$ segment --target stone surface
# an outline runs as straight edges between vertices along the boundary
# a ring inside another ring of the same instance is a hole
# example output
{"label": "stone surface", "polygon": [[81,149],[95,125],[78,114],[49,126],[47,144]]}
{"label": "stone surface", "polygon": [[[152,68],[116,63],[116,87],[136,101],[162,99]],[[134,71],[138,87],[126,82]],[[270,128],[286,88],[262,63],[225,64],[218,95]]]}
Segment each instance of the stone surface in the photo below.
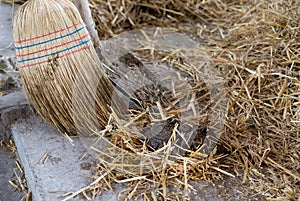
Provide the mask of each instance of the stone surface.
{"label": "stone surface", "polygon": [[[1,0],[0,3],[0,55],[3,57],[14,57],[15,55],[13,41],[12,30],[12,18],[14,11],[18,6],[17,5],[13,8],[11,5],[4,3]],[[1,60],[1,56],[0,58]]]}
{"label": "stone surface", "polygon": [[16,69],[15,62],[16,59],[15,54],[13,41],[12,28],[12,17],[14,12],[18,6],[19,5],[15,5],[15,7],[12,7],[11,5],[4,3],[0,0],[0,72],[1,74],[1,70],[5,69],[6,70],[12,70]]}
{"label": "stone surface", "polygon": [[[12,132],[14,139],[20,158],[22,164],[24,168],[29,189],[32,193],[34,201],[55,201],[63,199],[62,195],[68,192],[74,192],[94,181],[87,178],[91,174],[91,170],[87,170],[81,167],[86,164],[92,164],[93,162],[92,158],[87,157],[81,160],[79,159],[85,154],[85,150],[79,139],[73,139],[73,144],[59,132],[50,127],[38,116],[31,116],[30,118],[21,120],[12,127]],[[112,192],[106,192],[97,200],[113,201],[117,200],[116,194],[112,194]],[[82,200],[79,196],[70,200]]]}
{"label": "stone surface", "polygon": [[[14,72],[15,66],[14,62],[15,56],[12,33],[11,29],[12,23],[12,19],[14,8],[0,0],[0,140],[6,141],[10,139],[10,124],[14,122],[15,120],[29,111],[27,101],[23,92],[19,90],[20,86],[18,74]],[[16,178],[13,169],[16,169],[15,160],[17,160],[17,156],[13,153],[0,146],[0,201],[18,201],[24,196],[23,192],[18,191],[8,183],[9,180],[16,181]]]}
{"label": "stone surface", "polygon": [[23,192],[16,190],[13,186],[9,184],[9,180],[15,182],[17,179],[14,173],[13,169],[16,169],[15,161],[16,159],[14,154],[10,152],[5,150],[4,147],[0,147],[0,201],[17,201],[21,199],[24,195]]}
{"label": "stone surface", "polygon": [[9,128],[12,122],[21,117],[28,114],[30,110],[29,109],[28,102],[25,94],[21,88],[20,78],[19,74],[15,69],[15,55],[13,43],[13,39],[11,27],[12,27],[12,18],[14,11],[18,6],[13,7],[0,1],[0,140],[8,141],[10,137],[10,130]]}
{"label": "stone surface", "polygon": [[10,128],[11,124],[18,119],[18,118],[23,117],[31,113],[31,110],[26,96],[23,90],[19,89],[21,90],[15,91],[4,96],[0,96],[0,140],[6,141],[10,139],[11,135]]}

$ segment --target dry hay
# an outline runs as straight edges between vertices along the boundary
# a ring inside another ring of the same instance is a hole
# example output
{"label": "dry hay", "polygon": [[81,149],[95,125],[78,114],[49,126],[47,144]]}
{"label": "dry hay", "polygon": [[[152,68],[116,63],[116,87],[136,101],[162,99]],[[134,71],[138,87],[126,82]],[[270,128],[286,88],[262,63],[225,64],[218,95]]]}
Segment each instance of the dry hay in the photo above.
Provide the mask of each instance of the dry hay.
{"label": "dry hay", "polygon": [[[144,188],[144,192],[151,191],[151,181],[161,187],[160,192],[166,200],[165,187],[175,183],[189,189],[188,180],[206,178],[217,174],[215,166],[232,174],[244,176],[243,182],[250,184],[251,189],[270,200],[297,200],[300,195],[299,187],[300,183],[299,126],[300,111],[299,106],[300,33],[299,3],[295,1],[174,1],[109,1],[93,0],[93,5],[101,8],[94,14],[101,39],[105,39],[122,32],[147,26],[176,27],[178,30],[205,41],[203,45],[228,82],[226,84],[227,95],[229,99],[228,112],[221,144],[226,147],[229,154],[224,157],[212,154],[208,158],[201,160],[191,157],[195,152],[191,153],[190,157],[184,157],[176,163],[165,167],[151,175],[151,179],[138,177],[128,182],[131,186],[127,192],[129,197],[135,195],[137,189]],[[109,171],[108,181],[118,181],[118,177],[133,178],[130,174],[117,174]],[[177,27],[179,23],[184,23]]]}
{"label": "dry hay", "polygon": [[[104,163],[98,165],[99,172],[95,175],[96,182],[89,186],[89,197],[100,193],[105,188],[110,189],[112,183],[127,183],[129,188],[120,193],[121,198],[142,196],[146,200],[174,199],[181,198],[186,195],[176,195],[177,190],[193,189],[189,184],[190,180],[213,179],[220,179],[224,173],[230,175],[243,176],[243,182],[250,185],[250,189],[262,195],[268,200],[297,200],[300,196],[300,145],[299,141],[300,125],[299,93],[300,83],[300,33],[300,5],[298,1],[289,0],[285,1],[229,1],[223,0],[201,1],[181,1],[177,0],[169,1],[144,1],[118,0],[114,1],[94,0],[90,2],[94,10],[94,15],[101,39],[106,39],[126,31],[147,26],[174,27],[180,32],[184,32],[197,40],[204,40],[203,46],[226,80],[226,91],[229,102],[227,110],[225,127],[220,145],[227,148],[213,152],[206,158],[200,160],[196,150],[174,163],[167,163],[161,158],[161,166],[155,166],[154,171],[139,175],[117,170],[116,165],[108,166]],[[132,153],[145,151],[145,146],[141,141],[133,140],[130,134],[120,130],[114,132],[120,138],[112,142],[122,148],[130,149]],[[176,185],[178,189],[168,193],[166,187]],[[86,197],[87,187],[81,191]]]}

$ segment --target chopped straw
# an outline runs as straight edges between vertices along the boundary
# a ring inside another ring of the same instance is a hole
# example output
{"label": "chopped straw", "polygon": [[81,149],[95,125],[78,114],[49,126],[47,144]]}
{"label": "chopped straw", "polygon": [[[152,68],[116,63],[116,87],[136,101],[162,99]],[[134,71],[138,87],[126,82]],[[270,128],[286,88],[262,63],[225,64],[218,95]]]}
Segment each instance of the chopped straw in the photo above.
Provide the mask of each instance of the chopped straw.
{"label": "chopped straw", "polygon": [[[172,186],[172,179],[176,178],[185,186],[186,182],[180,171],[186,164],[188,180],[204,178],[209,179],[213,175],[227,173],[232,176],[238,176],[241,169],[244,173],[244,182],[250,185],[248,192],[256,192],[267,199],[296,200],[300,197],[299,185],[300,159],[299,149],[300,127],[299,121],[300,117],[299,101],[300,79],[300,40],[300,7],[299,2],[290,0],[284,1],[272,1],[268,0],[260,1],[228,1],[218,0],[197,2],[188,0],[182,1],[117,1],[93,0],[91,2],[100,38],[103,40],[132,29],[147,27],[171,27],[192,37],[197,41],[202,41],[202,45],[209,54],[215,64],[226,79],[226,89],[229,100],[224,132],[220,141],[220,147],[224,146],[226,157],[219,157],[213,154],[203,161],[191,157],[171,165],[167,165],[169,178],[165,179],[161,178],[165,171],[155,171],[149,174],[154,181],[168,182],[167,186]],[[146,197],[152,200],[158,199],[155,191]],[[149,188],[140,186],[141,192],[146,192]],[[121,174],[125,178],[131,178],[131,175]],[[133,188],[138,188],[132,183],[127,184]],[[146,186],[145,181],[140,184]],[[192,152],[191,156],[198,153]]]}

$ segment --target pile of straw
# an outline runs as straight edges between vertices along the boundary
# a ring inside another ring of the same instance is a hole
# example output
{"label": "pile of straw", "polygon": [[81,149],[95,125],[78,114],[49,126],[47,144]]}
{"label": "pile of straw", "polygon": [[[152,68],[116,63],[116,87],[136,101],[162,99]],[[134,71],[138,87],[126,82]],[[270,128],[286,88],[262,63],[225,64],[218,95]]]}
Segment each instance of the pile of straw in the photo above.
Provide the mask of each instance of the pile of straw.
{"label": "pile of straw", "polygon": [[[175,193],[193,190],[189,182],[205,179],[219,179],[226,175],[243,177],[242,182],[250,186],[248,189],[264,197],[268,200],[297,200],[300,196],[300,135],[300,72],[300,5],[298,1],[289,0],[283,1],[276,1],[266,0],[262,1],[230,0],[195,1],[189,0],[157,1],[137,1],[129,0],[123,1],[93,0],[91,3],[100,38],[107,39],[129,30],[146,27],[172,27],[178,32],[184,33],[201,42],[203,47],[222,74],[226,80],[225,84],[228,101],[225,126],[218,148],[204,158],[199,156],[197,149],[192,150],[186,155],[171,163],[166,159],[168,155],[163,148],[153,152],[146,147],[145,142],[132,137],[129,131],[121,128],[114,130],[112,125],[108,125],[106,130],[98,135],[105,135],[113,149],[112,153],[122,155],[126,151],[130,157],[140,156],[144,154],[145,164],[150,162],[149,168],[131,169],[120,163],[108,163],[108,159],[98,165],[97,182],[81,191],[88,198],[100,193],[104,189],[103,182],[109,190],[113,182],[125,183],[129,186],[120,194],[120,198],[136,198],[141,196],[146,200],[158,200],[163,199],[180,200],[188,195],[181,193]],[[170,64],[178,55],[171,55],[168,60]],[[159,59],[160,52],[154,51],[152,56]],[[147,60],[139,55],[140,61]],[[147,157],[157,159],[146,161]],[[115,122],[117,117],[111,117]]]}
{"label": "pile of straw", "polygon": [[[100,37],[105,39],[129,30],[148,26],[173,27],[193,37],[204,41],[203,46],[226,79],[226,89],[229,100],[226,123],[221,144],[227,149],[217,155],[212,155],[203,160],[187,157],[170,166],[166,165],[160,171],[152,172],[150,176],[127,181],[131,187],[127,192],[127,196],[140,195],[136,191],[143,188],[142,192],[150,192],[151,184],[156,184],[161,196],[171,197],[176,195],[170,193],[166,195],[166,186],[171,186],[175,183],[187,189],[189,180],[207,178],[216,174],[216,167],[235,175],[243,176],[243,182],[250,185],[250,189],[270,200],[297,200],[300,196],[300,163],[299,144],[300,112],[299,108],[300,98],[299,93],[300,81],[300,50],[300,6],[298,1],[234,1],[192,1],[188,0],[182,1],[115,1],[93,0],[94,14]],[[121,176],[126,179],[134,177],[129,174],[113,174],[108,166],[109,182]]]}

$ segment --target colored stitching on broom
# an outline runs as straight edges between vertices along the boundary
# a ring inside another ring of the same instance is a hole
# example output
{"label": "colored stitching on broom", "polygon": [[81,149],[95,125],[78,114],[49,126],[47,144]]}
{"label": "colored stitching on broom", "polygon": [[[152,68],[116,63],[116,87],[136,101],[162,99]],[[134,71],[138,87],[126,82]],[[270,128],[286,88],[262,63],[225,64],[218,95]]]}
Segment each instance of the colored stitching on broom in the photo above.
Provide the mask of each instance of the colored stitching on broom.
{"label": "colored stitching on broom", "polygon": [[22,63],[27,62],[25,61],[30,61],[39,59],[50,56],[54,55],[70,50],[85,44],[89,42],[90,41],[92,40],[90,39],[83,41],[78,44],[67,48],[59,51],[44,55],[32,58],[25,59],[21,60],[17,60],[17,62]]}
{"label": "colored stitching on broom", "polygon": [[[68,53],[63,55],[60,55],[59,58],[61,58],[71,55],[75,53],[83,50],[88,49],[93,45],[91,44],[89,45],[88,45],[79,49]],[[49,62],[47,61],[49,60],[44,60],[46,61],[43,61],[32,64],[27,65],[19,66],[19,68],[24,68],[33,66],[38,65],[45,63]]]}
{"label": "colored stitching on broom", "polygon": [[19,57],[22,57],[27,56],[38,53],[45,51],[51,50],[65,45],[69,44],[73,42],[79,41],[89,36],[89,34],[87,34],[81,37],[81,38],[70,41],[56,46],[49,48],[45,48],[47,49],[40,50],[26,54],[18,54],[15,56]]}
{"label": "colored stitching on broom", "polygon": [[34,44],[26,46],[22,46],[16,47],[14,48],[18,50],[21,49],[28,48],[44,44],[50,42],[60,39],[64,38],[68,36],[70,36],[86,28],[84,25],[82,28],[81,26],[81,28],[74,31],[68,34],[58,37],[48,40]]}
{"label": "colored stitching on broom", "polygon": [[62,32],[66,30],[76,26],[80,24],[84,24],[81,22],[78,23],[73,25],[59,30],[45,34],[31,38],[26,39],[17,41],[14,43],[19,44],[20,44],[20,43],[28,41],[37,39],[47,36],[49,36],[56,33]]}

